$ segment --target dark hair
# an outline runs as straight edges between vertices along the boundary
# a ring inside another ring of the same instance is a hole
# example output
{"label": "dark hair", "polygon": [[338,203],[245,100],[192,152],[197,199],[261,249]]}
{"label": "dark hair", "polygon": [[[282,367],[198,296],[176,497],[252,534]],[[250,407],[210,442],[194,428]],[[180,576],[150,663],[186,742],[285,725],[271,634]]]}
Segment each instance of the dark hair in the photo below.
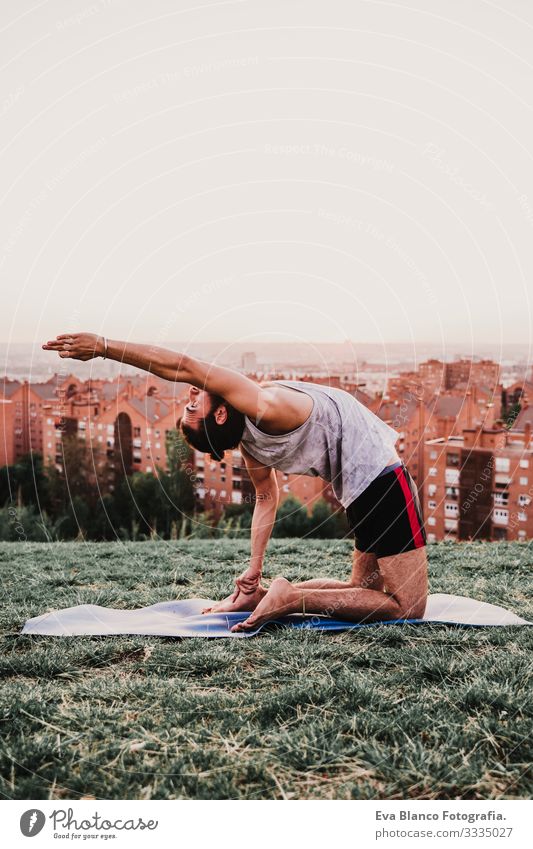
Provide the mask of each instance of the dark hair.
{"label": "dark hair", "polygon": [[[187,442],[198,451],[211,454],[212,460],[222,461],[225,450],[236,448],[240,442],[244,429],[245,419],[244,415],[229,404],[220,396],[212,395],[211,410],[199,423],[197,428],[192,428],[181,420],[180,424],[182,432]],[[227,412],[226,421],[222,424],[217,424],[214,413],[220,405],[225,405]]]}

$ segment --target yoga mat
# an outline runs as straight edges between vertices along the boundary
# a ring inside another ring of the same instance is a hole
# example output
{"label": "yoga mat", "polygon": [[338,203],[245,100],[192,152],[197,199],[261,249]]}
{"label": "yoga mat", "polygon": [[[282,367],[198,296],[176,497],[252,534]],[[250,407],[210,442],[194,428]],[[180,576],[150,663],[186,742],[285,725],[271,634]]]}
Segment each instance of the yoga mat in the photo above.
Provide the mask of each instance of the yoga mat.
{"label": "yoga mat", "polygon": [[22,630],[23,634],[58,636],[137,634],[155,636],[188,637],[244,637],[256,635],[265,625],[273,623],[294,628],[307,628],[326,631],[338,631],[370,627],[381,624],[389,625],[407,623],[415,624],[436,623],[479,627],[488,626],[531,625],[532,623],[501,607],[465,597],[445,594],[435,594],[428,597],[424,618],[366,623],[353,623],[312,614],[304,616],[295,614],[276,619],[252,631],[232,633],[230,629],[234,624],[247,618],[247,613],[237,613],[201,614],[201,609],[215,602],[198,598],[163,602],[142,608],[126,610],[107,608],[95,605],[82,605],[46,613],[28,620]]}

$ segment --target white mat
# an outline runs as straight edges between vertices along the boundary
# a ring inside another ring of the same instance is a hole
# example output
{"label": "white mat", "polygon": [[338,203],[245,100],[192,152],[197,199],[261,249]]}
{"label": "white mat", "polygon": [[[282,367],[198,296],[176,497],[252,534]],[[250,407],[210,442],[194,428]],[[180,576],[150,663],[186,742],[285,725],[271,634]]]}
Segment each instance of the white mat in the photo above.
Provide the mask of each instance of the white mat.
{"label": "white mat", "polygon": [[[201,615],[201,609],[214,603],[208,599],[194,599],[164,602],[142,608],[127,610],[107,608],[95,605],[82,605],[46,613],[28,620],[22,630],[23,634],[59,636],[134,634],[179,637],[242,637],[257,634],[263,626],[254,631],[233,633],[230,629],[237,622],[244,620],[249,614],[245,613]],[[432,623],[453,624],[467,626],[508,626],[533,624],[504,608],[470,598],[445,594],[429,595],[423,619],[403,620],[388,620],[381,623],[355,623],[314,615],[292,615],[271,621],[292,627],[332,631],[372,627],[381,624],[394,625],[409,623],[417,624]]]}

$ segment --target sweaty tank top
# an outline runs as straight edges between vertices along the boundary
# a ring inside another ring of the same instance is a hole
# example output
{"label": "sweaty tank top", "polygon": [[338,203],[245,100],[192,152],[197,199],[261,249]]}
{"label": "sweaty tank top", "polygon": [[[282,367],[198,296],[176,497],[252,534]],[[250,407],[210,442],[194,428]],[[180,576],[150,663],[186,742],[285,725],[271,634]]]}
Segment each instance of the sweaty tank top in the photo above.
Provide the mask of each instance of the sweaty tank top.
{"label": "sweaty tank top", "polygon": [[331,483],[335,496],[343,507],[348,507],[387,465],[400,434],[381,419],[345,390],[299,381],[279,380],[274,382],[308,394],[313,402],[313,408],[307,420],[295,430],[279,435],[268,434],[261,430],[247,416],[241,442],[248,453],[262,464],[287,473],[317,476]]}

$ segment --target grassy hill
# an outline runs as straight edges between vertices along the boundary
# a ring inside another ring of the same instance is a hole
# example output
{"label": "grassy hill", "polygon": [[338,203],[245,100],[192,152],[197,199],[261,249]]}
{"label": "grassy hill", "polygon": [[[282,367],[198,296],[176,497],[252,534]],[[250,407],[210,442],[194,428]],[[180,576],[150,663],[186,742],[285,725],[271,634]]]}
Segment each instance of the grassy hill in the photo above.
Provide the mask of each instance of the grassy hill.
{"label": "grassy hill", "polygon": [[[248,545],[238,540],[126,543],[0,543],[2,606],[0,788],[5,797],[18,799],[107,798],[271,799],[276,798],[528,798],[532,796],[530,671],[533,628],[474,629],[440,626],[384,626],[337,635],[281,630],[245,640],[166,639],[153,637],[53,638],[19,636],[24,619],[50,609],[88,602],[117,607],[136,607],[178,597],[220,597],[228,593],[247,556]],[[475,543],[430,545],[430,591],[463,594],[506,606],[533,620],[531,585],[533,543]],[[320,575],[343,576],[349,572],[351,544],[345,541],[272,540],[269,550],[267,578],[278,574],[301,580]]]}

